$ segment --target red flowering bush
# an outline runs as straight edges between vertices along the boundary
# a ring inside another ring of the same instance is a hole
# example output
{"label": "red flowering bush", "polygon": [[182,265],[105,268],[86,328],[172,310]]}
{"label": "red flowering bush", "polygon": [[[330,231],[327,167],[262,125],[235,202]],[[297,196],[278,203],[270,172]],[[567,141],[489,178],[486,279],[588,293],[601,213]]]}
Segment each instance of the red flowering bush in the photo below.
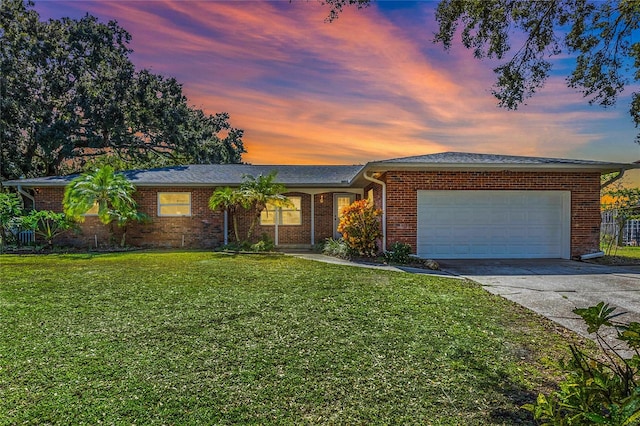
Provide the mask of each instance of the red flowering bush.
{"label": "red flowering bush", "polygon": [[377,252],[377,240],[382,237],[380,230],[380,224],[378,218],[382,213],[381,209],[376,209],[367,199],[356,201],[342,210],[338,231],[342,234],[345,241],[353,250],[358,252],[361,256],[375,256]]}

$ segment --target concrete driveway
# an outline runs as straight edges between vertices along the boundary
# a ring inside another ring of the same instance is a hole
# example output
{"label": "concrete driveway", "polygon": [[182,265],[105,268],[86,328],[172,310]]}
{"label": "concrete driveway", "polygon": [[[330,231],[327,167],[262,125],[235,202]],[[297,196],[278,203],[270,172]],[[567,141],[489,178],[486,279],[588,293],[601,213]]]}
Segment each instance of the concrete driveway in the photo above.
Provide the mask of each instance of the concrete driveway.
{"label": "concrete driveway", "polygon": [[572,313],[572,309],[592,306],[602,301],[618,308],[616,312],[627,312],[618,318],[622,321],[640,321],[640,267],[613,267],[566,260],[544,259],[534,260],[449,260],[439,261],[441,268],[451,274],[465,277],[479,283],[489,292],[500,295],[542,315],[560,324],[585,336],[590,337],[578,316]]}

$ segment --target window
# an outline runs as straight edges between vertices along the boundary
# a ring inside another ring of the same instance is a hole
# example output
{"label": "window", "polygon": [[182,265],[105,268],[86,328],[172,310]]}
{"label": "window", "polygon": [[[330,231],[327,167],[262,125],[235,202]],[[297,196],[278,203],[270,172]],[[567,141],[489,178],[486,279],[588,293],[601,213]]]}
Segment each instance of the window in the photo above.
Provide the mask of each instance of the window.
{"label": "window", "polygon": [[158,193],[158,216],[191,216],[191,192],[176,192],[170,193]]}
{"label": "window", "polygon": [[272,204],[267,204],[266,209],[261,212],[260,221],[260,225],[275,225],[276,221],[276,209],[278,212],[278,225],[302,225],[301,206],[301,197],[293,197],[287,197],[292,204],[284,207],[277,207]]}
{"label": "window", "polygon": [[99,211],[99,206],[97,201],[96,201],[91,208],[84,213],[84,216],[97,216]]}
{"label": "window", "polygon": [[369,189],[367,193],[367,199],[373,206],[374,202],[374,191],[373,189]]}

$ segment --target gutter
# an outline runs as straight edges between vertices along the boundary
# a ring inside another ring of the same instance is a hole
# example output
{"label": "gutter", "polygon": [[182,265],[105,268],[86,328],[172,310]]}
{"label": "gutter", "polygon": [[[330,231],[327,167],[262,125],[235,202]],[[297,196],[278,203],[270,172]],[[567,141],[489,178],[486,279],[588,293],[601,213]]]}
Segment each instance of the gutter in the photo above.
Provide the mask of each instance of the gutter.
{"label": "gutter", "polygon": [[23,189],[21,185],[17,185],[16,188],[18,192],[19,193],[32,201],[33,208],[35,211],[36,205],[35,198],[30,194]]}
{"label": "gutter", "polygon": [[613,183],[619,180],[623,177],[625,173],[625,169],[620,169],[617,175],[613,177],[607,181],[603,183],[602,183],[600,188],[601,190]]}
{"label": "gutter", "polygon": [[371,176],[369,176],[366,171],[362,176],[367,180],[374,183],[379,184],[382,188],[382,235],[383,233],[382,242],[382,251],[386,252],[387,227],[386,210],[387,210],[386,201],[386,183]]}
{"label": "gutter", "polygon": [[602,257],[606,254],[602,251],[599,251],[599,252],[587,254],[579,256],[580,260],[588,260]]}

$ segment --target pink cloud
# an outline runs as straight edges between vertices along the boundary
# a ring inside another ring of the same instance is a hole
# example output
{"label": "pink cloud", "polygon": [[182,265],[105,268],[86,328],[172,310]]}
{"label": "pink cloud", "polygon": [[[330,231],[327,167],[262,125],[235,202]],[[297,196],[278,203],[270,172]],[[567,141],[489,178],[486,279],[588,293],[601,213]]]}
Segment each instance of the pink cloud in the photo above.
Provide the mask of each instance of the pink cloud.
{"label": "pink cloud", "polygon": [[457,47],[447,54],[430,42],[436,24],[428,20],[433,3],[417,3],[415,12],[425,17],[425,22],[418,25],[400,14],[386,15],[375,6],[361,11],[349,10],[331,25],[323,22],[328,10],[316,2],[145,1],[141,2],[88,2],[82,4],[92,13],[104,20],[115,19],[133,34],[134,61],[141,67],[150,67],[153,71],[179,78],[192,104],[210,113],[225,111],[231,113],[231,125],[245,129],[246,161],[256,163],[362,163],[370,160],[414,155],[447,150],[535,155],[563,156],[568,152],[580,154],[581,147],[606,139],[606,130],[594,130],[594,122],[605,123],[620,116],[620,111],[585,109],[581,97],[565,87],[562,78],[552,78],[541,92],[517,112],[498,109],[490,91],[494,79],[491,63],[476,61],[468,51]]}

